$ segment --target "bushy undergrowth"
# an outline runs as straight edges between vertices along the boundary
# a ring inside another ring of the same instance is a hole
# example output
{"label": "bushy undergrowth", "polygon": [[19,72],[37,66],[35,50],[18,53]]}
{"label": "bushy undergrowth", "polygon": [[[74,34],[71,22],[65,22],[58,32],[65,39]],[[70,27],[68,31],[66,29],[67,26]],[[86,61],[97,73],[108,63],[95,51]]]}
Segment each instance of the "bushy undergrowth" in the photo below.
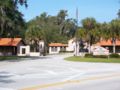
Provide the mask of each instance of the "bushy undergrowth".
{"label": "bushy undergrowth", "polygon": [[120,58],[120,55],[118,54],[110,54],[109,57],[112,58]]}
{"label": "bushy undergrowth", "polygon": [[109,58],[107,57],[112,58],[120,58],[120,55],[118,54],[110,54],[109,56],[107,55],[97,55],[89,54],[85,54],[85,57],[88,58]]}

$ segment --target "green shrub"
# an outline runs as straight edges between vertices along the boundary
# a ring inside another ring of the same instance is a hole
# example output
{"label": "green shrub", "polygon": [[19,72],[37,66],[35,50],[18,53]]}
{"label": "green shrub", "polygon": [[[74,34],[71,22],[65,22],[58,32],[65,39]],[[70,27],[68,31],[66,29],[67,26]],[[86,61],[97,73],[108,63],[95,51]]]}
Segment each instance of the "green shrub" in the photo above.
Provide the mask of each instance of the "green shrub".
{"label": "green shrub", "polygon": [[0,61],[5,60],[17,60],[23,58],[28,58],[30,56],[0,56]]}
{"label": "green shrub", "polygon": [[95,55],[92,57],[97,58],[108,58],[108,56],[106,55]]}
{"label": "green shrub", "polygon": [[[85,57],[88,58],[108,58],[108,56],[106,55],[97,55],[89,54],[85,54]],[[120,55],[118,54],[110,54],[109,57],[112,58],[120,58]]]}
{"label": "green shrub", "polygon": [[112,58],[120,58],[119,54],[110,54],[109,57]]}
{"label": "green shrub", "polygon": [[88,58],[93,58],[93,54],[85,54],[85,57]]}
{"label": "green shrub", "polygon": [[108,58],[108,56],[106,55],[97,55],[89,54],[85,54],[85,57],[88,58]]}

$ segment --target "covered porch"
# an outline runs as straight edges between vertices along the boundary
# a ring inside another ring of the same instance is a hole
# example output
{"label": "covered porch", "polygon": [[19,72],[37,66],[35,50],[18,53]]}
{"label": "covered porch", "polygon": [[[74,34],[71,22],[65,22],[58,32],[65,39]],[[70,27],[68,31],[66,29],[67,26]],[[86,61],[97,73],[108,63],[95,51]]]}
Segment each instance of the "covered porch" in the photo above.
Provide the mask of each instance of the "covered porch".
{"label": "covered porch", "polygon": [[17,55],[17,47],[13,46],[0,46],[0,56],[6,56]]}

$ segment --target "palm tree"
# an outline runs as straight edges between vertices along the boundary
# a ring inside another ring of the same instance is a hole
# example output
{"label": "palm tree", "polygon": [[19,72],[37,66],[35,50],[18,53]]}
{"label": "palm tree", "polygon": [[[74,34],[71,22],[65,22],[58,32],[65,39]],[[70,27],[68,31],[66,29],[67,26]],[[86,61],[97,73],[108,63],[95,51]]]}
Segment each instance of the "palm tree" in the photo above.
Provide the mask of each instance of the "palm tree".
{"label": "palm tree", "polygon": [[67,15],[67,11],[65,10],[60,10],[57,16],[57,20],[58,24],[60,27],[60,34],[62,35],[64,30],[65,20],[65,19]]}
{"label": "palm tree", "polygon": [[73,38],[75,35],[76,28],[75,21],[74,19],[67,19],[66,21],[65,19],[64,26],[63,35],[67,35],[68,37]]}
{"label": "palm tree", "polygon": [[109,23],[103,23],[101,27],[101,37],[106,40],[110,40],[110,38],[113,45],[113,53],[116,53],[116,40],[119,39],[120,39],[120,20],[116,19],[114,20],[113,20]]}
{"label": "palm tree", "polygon": [[113,53],[116,53],[116,40],[119,39],[120,39],[120,20],[116,19],[114,21],[113,19],[110,23],[110,37],[112,38],[113,48]]}
{"label": "palm tree", "polygon": [[95,42],[95,38],[97,35],[96,36],[97,31],[96,27],[97,25],[96,20],[93,18],[87,18],[83,20],[82,19],[82,23],[84,30],[85,28],[86,40],[88,42],[89,46],[89,53],[91,53],[91,45]]}
{"label": "palm tree", "polygon": [[78,38],[78,40],[83,39],[81,40],[86,40],[86,33],[84,28],[79,28],[81,29],[77,30],[75,34],[76,38]]}
{"label": "palm tree", "polygon": [[105,22],[102,24],[101,23],[99,30],[100,30],[101,38],[102,39],[109,40],[111,38],[110,33],[110,24]]}
{"label": "palm tree", "polygon": [[33,26],[29,27],[30,28],[26,31],[26,35],[25,35],[26,37],[26,41],[32,46],[33,46],[34,51],[37,52],[35,51],[39,51],[38,46],[39,48],[39,41],[44,39],[44,34],[42,30],[37,26]]}

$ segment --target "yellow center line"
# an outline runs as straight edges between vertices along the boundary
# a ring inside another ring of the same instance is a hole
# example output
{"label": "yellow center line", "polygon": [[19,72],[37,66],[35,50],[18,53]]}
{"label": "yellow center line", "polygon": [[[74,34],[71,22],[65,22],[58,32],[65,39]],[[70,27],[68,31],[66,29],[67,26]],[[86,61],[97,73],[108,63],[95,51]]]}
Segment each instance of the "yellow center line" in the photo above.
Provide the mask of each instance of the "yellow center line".
{"label": "yellow center line", "polygon": [[78,83],[87,81],[94,80],[106,79],[114,77],[118,77],[116,76],[120,77],[120,73],[115,73],[117,74],[113,74],[104,76],[90,77],[85,79],[77,80],[68,80],[66,81],[53,83],[40,85],[26,88],[20,89],[21,90],[36,90],[40,89],[45,88],[56,86],[64,85],[67,84]]}

